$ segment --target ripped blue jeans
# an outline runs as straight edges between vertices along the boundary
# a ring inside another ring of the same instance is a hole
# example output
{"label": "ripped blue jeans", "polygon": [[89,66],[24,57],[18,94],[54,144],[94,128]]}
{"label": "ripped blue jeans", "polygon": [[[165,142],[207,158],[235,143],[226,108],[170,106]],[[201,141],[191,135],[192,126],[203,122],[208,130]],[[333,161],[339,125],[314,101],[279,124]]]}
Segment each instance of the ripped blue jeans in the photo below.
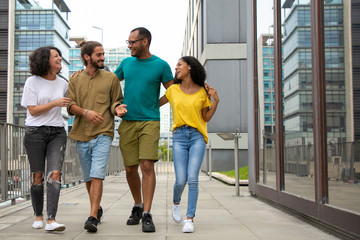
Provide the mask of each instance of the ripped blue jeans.
{"label": "ripped blue jeans", "polygon": [[[64,159],[67,137],[64,127],[59,127],[41,126],[39,127],[26,127],[26,131],[24,139],[24,144],[30,165],[32,177],[31,193],[31,199],[35,217],[36,216],[43,216],[44,194],[44,181],[39,184],[34,184],[34,173],[42,173],[42,179],[45,179],[46,185],[47,207],[47,219],[55,219],[58,207],[58,204],[61,187],[61,172]],[[53,171],[60,171],[60,182],[51,178]],[[45,170],[46,165],[46,174],[44,174]]]}
{"label": "ripped blue jeans", "polygon": [[173,203],[180,203],[182,194],[187,182],[188,186],[188,203],[186,216],[191,218],[195,217],[199,191],[198,185],[199,173],[205,152],[206,143],[202,134],[195,128],[184,125],[173,130],[173,154],[175,173],[176,178],[173,189]]}

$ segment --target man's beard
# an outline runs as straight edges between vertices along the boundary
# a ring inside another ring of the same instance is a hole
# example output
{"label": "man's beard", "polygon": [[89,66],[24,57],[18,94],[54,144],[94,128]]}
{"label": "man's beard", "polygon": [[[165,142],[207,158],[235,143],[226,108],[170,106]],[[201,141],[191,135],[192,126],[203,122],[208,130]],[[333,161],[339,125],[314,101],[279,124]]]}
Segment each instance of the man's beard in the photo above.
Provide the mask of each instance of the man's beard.
{"label": "man's beard", "polygon": [[98,63],[92,60],[94,59],[90,58],[90,64],[96,68],[99,69],[103,69],[105,65],[104,64],[101,66],[98,64],[96,64]]}

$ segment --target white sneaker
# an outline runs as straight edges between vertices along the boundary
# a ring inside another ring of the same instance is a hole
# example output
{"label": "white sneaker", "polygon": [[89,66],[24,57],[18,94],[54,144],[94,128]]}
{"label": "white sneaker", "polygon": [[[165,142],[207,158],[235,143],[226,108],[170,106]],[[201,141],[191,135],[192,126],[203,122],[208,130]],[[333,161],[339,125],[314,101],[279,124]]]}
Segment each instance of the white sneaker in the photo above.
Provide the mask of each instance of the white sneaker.
{"label": "white sneaker", "polygon": [[45,229],[47,231],[64,231],[66,227],[64,224],[60,224],[56,222],[52,222],[51,224],[46,224]]}
{"label": "white sneaker", "polygon": [[194,227],[193,223],[191,219],[187,219],[185,220],[184,221],[184,225],[182,229],[182,232],[185,233],[190,233],[194,232]]}
{"label": "white sneaker", "polygon": [[176,223],[180,223],[182,219],[181,214],[180,208],[180,204],[176,205],[174,204],[172,208],[172,215],[173,219]]}
{"label": "white sneaker", "polygon": [[36,219],[32,225],[32,228],[37,229],[39,229],[43,228],[43,221],[36,221]]}

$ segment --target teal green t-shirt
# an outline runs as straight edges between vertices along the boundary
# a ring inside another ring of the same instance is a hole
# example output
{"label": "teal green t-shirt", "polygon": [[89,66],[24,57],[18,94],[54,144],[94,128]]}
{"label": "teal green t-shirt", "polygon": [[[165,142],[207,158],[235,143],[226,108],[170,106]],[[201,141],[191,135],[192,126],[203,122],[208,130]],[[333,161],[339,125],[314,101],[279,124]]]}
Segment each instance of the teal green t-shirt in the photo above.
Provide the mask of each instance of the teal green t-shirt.
{"label": "teal green t-shirt", "polygon": [[129,57],[123,60],[114,73],[121,79],[125,79],[124,96],[123,103],[127,105],[127,113],[121,118],[131,121],[154,121],[152,120],[160,121],[159,98],[161,83],[169,81],[173,79],[173,76],[169,64],[153,54],[149,59],[139,59],[135,57]]}

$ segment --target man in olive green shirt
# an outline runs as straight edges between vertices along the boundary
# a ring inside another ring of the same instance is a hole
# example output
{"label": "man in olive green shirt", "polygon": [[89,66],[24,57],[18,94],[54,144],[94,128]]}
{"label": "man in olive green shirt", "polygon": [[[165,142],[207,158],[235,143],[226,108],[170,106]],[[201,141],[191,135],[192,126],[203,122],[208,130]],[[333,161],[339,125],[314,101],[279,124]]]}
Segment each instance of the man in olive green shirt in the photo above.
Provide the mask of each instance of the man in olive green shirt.
{"label": "man in olive green shirt", "polygon": [[101,200],[106,169],[111,144],[114,133],[114,115],[121,117],[127,112],[126,105],[120,103],[123,98],[119,80],[115,74],[101,69],[104,68],[104,49],[100,43],[94,41],[90,41],[81,45],[81,57],[86,68],[83,72],[76,74],[70,78],[68,97],[73,100],[68,108],[68,113],[75,116],[74,124],[69,135],[72,139],[77,141],[76,146],[79,156],[79,160],[90,199],[91,208],[90,215],[85,223],[84,228],[89,232],[96,232],[98,224],[102,215],[102,209],[99,204]]}

